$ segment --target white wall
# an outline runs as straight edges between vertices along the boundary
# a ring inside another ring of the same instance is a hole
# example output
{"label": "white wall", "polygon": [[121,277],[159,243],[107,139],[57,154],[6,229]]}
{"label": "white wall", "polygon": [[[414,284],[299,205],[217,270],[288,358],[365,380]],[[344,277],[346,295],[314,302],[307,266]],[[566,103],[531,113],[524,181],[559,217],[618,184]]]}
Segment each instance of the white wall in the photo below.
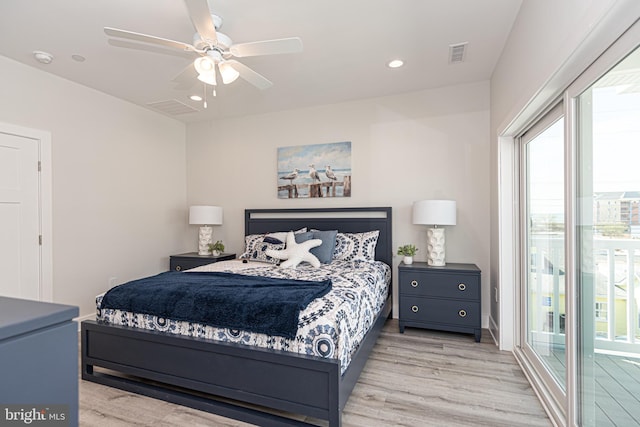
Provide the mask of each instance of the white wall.
{"label": "white wall", "polygon": [[548,105],[638,17],[638,4],[636,0],[567,0],[560,2],[553,0],[524,0],[505,47],[491,78],[491,287],[501,287],[500,304],[491,299],[492,325],[496,328],[493,332],[501,336],[501,348],[508,350],[513,346],[514,307],[517,282],[508,274],[512,269],[512,244],[515,238],[511,225],[513,219],[510,214],[517,206],[513,203],[518,200],[510,194],[516,184],[513,168],[515,162],[512,156],[513,142],[510,138],[516,135]]}
{"label": "white wall", "polygon": [[185,124],[5,58],[0,56],[0,121],[24,127],[44,130],[51,133],[53,184],[53,301],[80,306],[80,316],[89,315],[95,311],[94,297],[107,289],[109,278],[116,277],[118,282],[157,273],[168,268],[168,255],[188,249],[185,236],[187,230],[186,217]]}
{"label": "white wall", "polygon": [[[411,203],[416,200],[432,198],[449,198],[457,201],[458,225],[447,228],[447,261],[475,263],[483,270],[483,313],[487,314],[489,307],[487,286],[489,258],[489,150],[488,142],[489,117],[489,82],[482,82],[400,95],[270,114],[188,124],[187,129],[188,204],[215,204],[224,207],[224,225],[214,228],[214,239],[222,239],[229,250],[240,254],[243,248],[244,208],[292,208],[333,206],[393,206],[393,247],[414,242],[420,249],[416,260],[425,260],[426,228],[411,225]],[[352,197],[329,200],[308,199],[284,200],[277,198],[277,147],[335,142],[352,141]],[[190,229],[193,250],[196,246],[197,226]]]}
{"label": "white wall", "polygon": [[[554,97],[554,92],[540,93],[549,90],[548,84],[559,73],[581,45],[597,27],[604,16],[615,4],[625,2],[613,0],[567,0],[560,2],[553,0],[524,0],[502,54],[494,71],[491,81],[491,127],[493,136],[496,129],[506,127],[509,122],[515,119],[527,105],[537,99]],[[577,76],[566,76],[564,86]],[[584,66],[588,66],[590,61],[586,60]]]}

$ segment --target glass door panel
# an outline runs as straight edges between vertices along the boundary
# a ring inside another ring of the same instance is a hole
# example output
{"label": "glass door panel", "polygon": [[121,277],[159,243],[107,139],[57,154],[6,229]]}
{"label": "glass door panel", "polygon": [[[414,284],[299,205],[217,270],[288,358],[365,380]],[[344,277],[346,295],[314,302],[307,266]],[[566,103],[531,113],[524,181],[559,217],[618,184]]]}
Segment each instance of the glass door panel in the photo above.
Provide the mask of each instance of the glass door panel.
{"label": "glass door panel", "polygon": [[560,117],[539,132],[529,137],[524,135],[526,180],[525,185],[526,205],[526,272],[524,276],[526,291],[526,345],[550,376],[563,395],[566,391],[566,356],[565,325],[566,316],[565,299],[565,270],[564,183],[564,119]]}
{"label": "glass door panel", "polygon": [[640,320],[638,308],[640,304],[640,50],[637,49],[579,96],[577,100],[578,122],[577,237],[578,292],[580,301],[579,342],[579,383],[581,426],[623,426],[640,425]]}

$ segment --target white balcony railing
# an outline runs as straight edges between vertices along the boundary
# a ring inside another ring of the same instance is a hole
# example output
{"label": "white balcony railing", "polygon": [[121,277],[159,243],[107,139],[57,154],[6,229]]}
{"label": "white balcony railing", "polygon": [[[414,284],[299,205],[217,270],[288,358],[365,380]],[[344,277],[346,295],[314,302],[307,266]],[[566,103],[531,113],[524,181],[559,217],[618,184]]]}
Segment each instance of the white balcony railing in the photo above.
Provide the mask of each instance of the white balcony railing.
{"label": "white balcony railing", "polygon": [[[638,308],[640,304],[640,291],[637,287],[640,271],[640,240],[632,239],[617,239],[593,238],[593,257],[590,262],[594,269],[585,273],[592,273],[592,283],[580,283],[580,286],[594,285],[592,306],[595,343],[596,350],[632,353],[640,354],[640,320]],[[538,239],[534,237],[531,242],[531,253],[536,255],[531,259],[530,290],[546,302],[547,311],[534,316],[533,332],[552,335],[546,339],[558,343],[563,343],[565,330],[565,269],[563,240],[559,238],[551,238],[547,235]],[[588,295],[592,292],[582,292],[581,295]]]}
{"label": "white balcony railing", "polygon": [[[640,353],[640,333],[638,309],[640,295],[636,288],[637,279],[636,271],[640,272],[640,257],[636,257],[640,252],[640,240],[630,239],[594,239],[594,260],[595,266],[596,302],[601,299],[606,299],[606,313],[601,313],[596,318],[596,349],[627,352]],[[606,333],[600,332],[598,328],[598,318],[606,320]],[[606,286],[601,286],[601,279]]]}

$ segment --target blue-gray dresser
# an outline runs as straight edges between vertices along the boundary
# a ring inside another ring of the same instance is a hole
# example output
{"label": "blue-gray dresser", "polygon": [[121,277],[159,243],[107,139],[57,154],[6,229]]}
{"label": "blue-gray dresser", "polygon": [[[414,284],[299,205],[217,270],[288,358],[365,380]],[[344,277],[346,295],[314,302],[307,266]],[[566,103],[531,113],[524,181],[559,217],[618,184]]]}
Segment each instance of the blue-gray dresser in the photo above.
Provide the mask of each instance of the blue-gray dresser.
{"label": "blue-gray dresser", "polygon": [[43,425],[78,426],[78,324],[72,319],[78,316],[78,307],[4,297],[0,297],[0,425],[24,424],[30,417],[32,426]]}
{"label": "blue-gray dresser", "polygon": [[448,263],[442,267],[432,267],[423,262],[416,262],[409,265],[400,262],[399,268],[399,332],[404,333],[405,326],[474,334],[475,342],[481,342],[481,271],[475,264]]}

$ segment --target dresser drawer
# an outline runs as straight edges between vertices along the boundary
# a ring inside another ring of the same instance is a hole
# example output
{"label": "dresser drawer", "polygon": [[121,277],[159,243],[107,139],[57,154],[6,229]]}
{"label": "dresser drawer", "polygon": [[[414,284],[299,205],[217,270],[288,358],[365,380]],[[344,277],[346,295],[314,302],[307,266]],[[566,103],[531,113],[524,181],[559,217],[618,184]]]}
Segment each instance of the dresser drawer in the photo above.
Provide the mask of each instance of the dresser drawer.
{"label": "dresser drawer", "polygon": [[453,273],[448,272],[402,271],[399,278],[399,290],[401,294],[416,296],[424,296],[461,299],[478,300],[480,297],[480,278],[479,274]]}
{"label": "dresser drawer", "polygon": [[401,297],[399,304],[399,314],[401,319],[406,322],[438,323],[462,326],[479,327],[480,311],[480,303],[461,300],[448,300],[418,297],[410,297],[412,298]]}

